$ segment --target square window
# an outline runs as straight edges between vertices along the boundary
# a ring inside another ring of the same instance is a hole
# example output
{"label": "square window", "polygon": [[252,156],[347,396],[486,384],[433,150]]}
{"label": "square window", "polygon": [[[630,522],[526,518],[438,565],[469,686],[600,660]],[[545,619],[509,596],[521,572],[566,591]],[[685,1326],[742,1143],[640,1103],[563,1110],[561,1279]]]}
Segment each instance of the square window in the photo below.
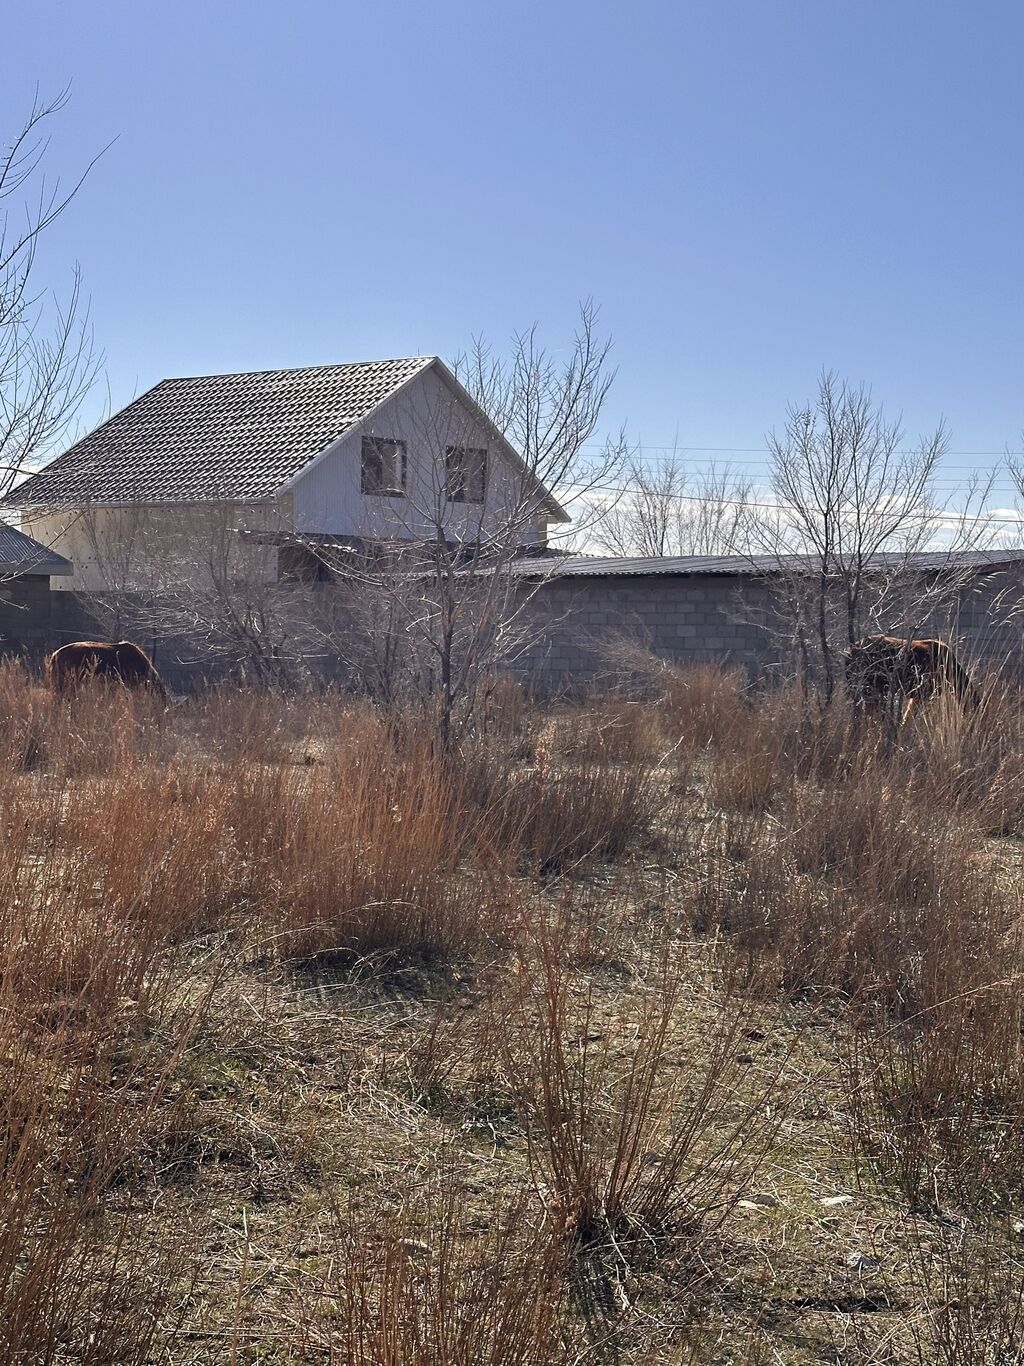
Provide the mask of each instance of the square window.
{"label": "square window", "polygon": [[364,436],[362,440],[361,457],[361,489],[364,494],[379,496],[403,496],[406,486],[406,442],[394,439]]}
{"label": "square window", "polygon": [[486,461],[487,453],[485,449],[449,446],[446,449],[446,491],[449,501],[458,502],[483,503],[486,483]]}

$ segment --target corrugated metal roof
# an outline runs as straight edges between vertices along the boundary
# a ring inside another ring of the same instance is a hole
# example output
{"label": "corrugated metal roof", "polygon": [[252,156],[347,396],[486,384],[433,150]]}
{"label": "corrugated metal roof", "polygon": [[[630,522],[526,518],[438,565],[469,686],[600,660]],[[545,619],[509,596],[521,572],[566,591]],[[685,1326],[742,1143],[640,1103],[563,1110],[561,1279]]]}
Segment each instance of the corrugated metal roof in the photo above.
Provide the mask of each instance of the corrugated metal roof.
{"label": "corrugated metal roof", "polygon": [[[571,556],[559,559],[549,558],[518,561],[514,572],[523,576],[539,574],[555,577],[678,575],[683,576],[714,575],[748,576],[771,575],[781,572],[816,572],[820,563],[815,556],[732,555],[715,557],[697,556],[630,557]],[[906,567],[923,572],[953,569],[997,567],[1024,561],[1024,549],[998,551],[956,552],[929,551],[908,555],[885,553],[874,556],[871,564],[878,569]]]}
{"label": "corrugated metal roof", "polygon": [[163,380],[8,494],[2,504],[13,507],[176,501],[255,500],[271,496],[301,469],[418,373],[434,363],[433,356]]}
{"label": "corrugated metal roof", "polygon": [[67,559],[17,529],[0,522],[0,573],[11,574],[68,575],[72,573],[73,567]]}

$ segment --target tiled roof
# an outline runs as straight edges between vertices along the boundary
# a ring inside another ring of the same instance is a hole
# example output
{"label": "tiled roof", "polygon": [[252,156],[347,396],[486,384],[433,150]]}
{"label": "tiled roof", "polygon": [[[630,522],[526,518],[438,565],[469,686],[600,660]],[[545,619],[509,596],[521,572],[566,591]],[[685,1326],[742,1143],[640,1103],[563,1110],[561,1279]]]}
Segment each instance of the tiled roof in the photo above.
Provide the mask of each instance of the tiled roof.
{"label": "tiled roof", "polygon": [[[820,562],[813,556],[732,555],[722,556],[609,557],[573,555],[557,560],[520,560],[514,566],[514,572],[525,577],[541,574],[554,577],[674,575],[678,576],[715,575],[735,576],[772,575],[781,572],[816,572]],[[872,566],[880,570],[905,567],[924,573],[945,570],[995,568],[1024,561],[1024,549],[968,552],[927,551],[907,555],[882,553],[873,557]]]}
{"label": "tiled roof", "polygon": [[434,363],[432,356],[269,371],[170,379],[156,385],[69,449],[53,463],[11,491],[3,501],[6,506],[75,506],[90,502],[129,502],[255,500],[270,496],[314,458],[414,376]]}
{"label": "tiled roof", "polygon": [[0,575],[18,574],[67,575],[73,571],[69,561],[46,546],[12,527],[0,522]]}

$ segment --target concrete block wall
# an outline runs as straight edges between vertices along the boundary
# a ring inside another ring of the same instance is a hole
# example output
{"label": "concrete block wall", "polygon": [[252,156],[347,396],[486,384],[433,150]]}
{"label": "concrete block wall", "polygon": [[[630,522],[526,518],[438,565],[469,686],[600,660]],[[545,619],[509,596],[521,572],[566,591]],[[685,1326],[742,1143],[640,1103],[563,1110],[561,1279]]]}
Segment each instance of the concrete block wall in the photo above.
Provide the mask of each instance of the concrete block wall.
{"label": "concrete block wall", "polygon": [[641,645],[659,655],[685,665],[714,661],[756,674],[781,664],[784,651],[770,628],[774,615],[764,581],[727,576],[571,576],[541,585],[527,610],[534,637],[529,649],[515,661],[515,672],[541,690],[596,687],[609,673],[608,650],[619,640]]}
{"label": "concrete block wall", "polygon": [[51,592],[49,575],[27,575],[0,583],[0,656],[22,658],[36,663],[53,647],[54,627],[52,604],[54,596]]}
{"label": "concrete block wall", "polygon": [[[744,668],[753,678],[788,672],[791,662],[784,631],[779,630],[770,580],[750,575],[667,575],[569,576],[543,584],[525,608],[529,645],[512,663],[511,670],[541,692],[598,689],[612,674],[606,652],[616,641],[629,640],[681,665],[709,662]],[[897,621],[895,608],[878,623],[887,632],[941,635],[957,643],[969,665],[1024,675],[1024,577],[1020,571],[978,574],[952,605],[938,609],[925,623]],[[70,640],[105,635],[97,615],[78,594],[51,591],[47,577],[28,576],[0,585],[0,652],[39,663],[47,652]],[[139,643],[154,653],[158,667],[175,690],[187,690],[228,675],[223,661],[213,662],[193,643],[163,637],[155,641],[136,633]],[[315,662],[314,672],[327,676],[337,672],[322,657]]]}
{"label": "concrete block wall", "polygon": [[[53,591],[47,576],[25,576],[0,585],[0,656],[19,658],[33,668],[40,668],[47,655],[61,645],[74,640],[107,638],[100,613],[90,610],[88,598],[68,591]],[[162,675],[174,690],[187,690],[216,680],[216,672],[207,661],[196,659],[186,643],[166,638],[154,640],[125,627],[125,635],[134,639],[153,655]]]}
{"label": "concrete block wall", "polygon": [[[517,661],[514,670],[541,691],[597,687],[610,672],[605,653],[616,637],[628,639],[682,665],[710,662],[744,668],[753,679],[787,673],[793,663],[770,580],[752,575],[623,575],[567,577],[541,585],[529,609],[535,636],[530,648]],[[955,598],[923,620],[901,621],[896,606],[881,614],[877,630],[895,634],[937,635],[955,642],[970,668],[999,670],[1010,675],[1024,675],[1024,580],[1019,573],[999,571],[976,575]]]}
{"label": "concrete block wall", "polygon": [[940,625],[945,625],[947,637],[957,642],[967,662],[979,668],[993,668],[1009,674],[1020,674],[1024,668],[1024,579],[1013,573],[999,572],[980,576],[961,593],[953,609],[942,613]]}

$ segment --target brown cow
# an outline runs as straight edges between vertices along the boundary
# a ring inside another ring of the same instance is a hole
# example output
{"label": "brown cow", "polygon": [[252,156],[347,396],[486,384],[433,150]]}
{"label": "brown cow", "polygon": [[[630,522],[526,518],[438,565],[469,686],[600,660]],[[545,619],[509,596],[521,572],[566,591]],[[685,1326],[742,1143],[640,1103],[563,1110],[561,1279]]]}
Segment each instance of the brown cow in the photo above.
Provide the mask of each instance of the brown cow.
{"label": "brown cow", "polygon": [[975,711],[981,702],[978,691],[948,643],[938,639],[904,639],[886,636],[868,637],[851,648],[846,655],[846,676],[851,693],[858,704],[880,707],[897,698],[903,698],[901,720],[905,721],[919,702],[945,691],[952,691],[965,711]]}
{"label": "brown cow", "polygon": [[167,699],[168,691],[147,653],[129,640],[112,643],[85,641],[68,643],[54,651],[47,659],[44,672],[45,681],[56,691],[64,692],[89,679],[102,678],[117,682],[128,688],[149,688]]}

